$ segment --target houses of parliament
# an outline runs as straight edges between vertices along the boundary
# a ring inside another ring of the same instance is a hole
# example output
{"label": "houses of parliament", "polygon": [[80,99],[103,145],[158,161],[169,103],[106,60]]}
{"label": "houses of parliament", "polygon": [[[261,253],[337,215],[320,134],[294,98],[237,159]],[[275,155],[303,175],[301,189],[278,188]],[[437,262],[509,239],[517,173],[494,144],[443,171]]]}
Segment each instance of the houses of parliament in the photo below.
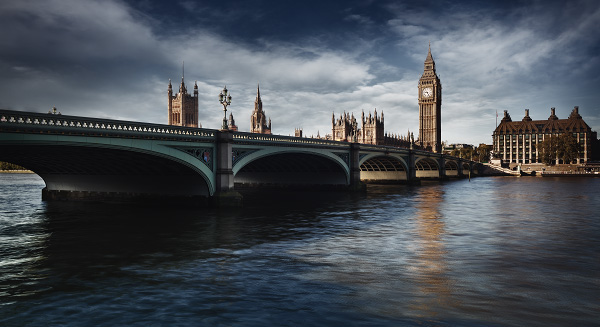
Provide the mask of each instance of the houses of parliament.
{"label": "houses of parliament", "polygon": [[[442,147],[441,138],[441,108],[442,88],[440,80],[436,73],[435,63],[430,46],[424,64],[424,71],[418,83],[419,123],[419,138],[415,141],[413,134],[409,131],[406,135],[390,134],[386,133],[384,127],[384,113],[378,114],[376,108],[373,114],[361,112],[360,124],[352,113],[344,113],[337,120],[334,113],[332,117],[332,133],[324,138],[339,141],[356,142],[365,144],[386,145],[401,147],[409,147],[413,146],[435,152],[441,152]],[[198,88],[195,82],[193,94],[188,93],[183,77],[177,94],[173,94],[171,80],[168,86],[168,123],[172,125],[192,127],[201,127],[198,116]],[[259,86],[257,86],[257,93],[250,119],[251,124],[250,133],[272,134],[271,120],[267,118],[263,108]],[[232,112],[230,113],[228,123],[228,130],[238,131],[238,127],[235,123]],[[296,129],[295,135],[302,137],[302,130]]]}
{"label": "houses of parliament", "polygon": [[408,132],[406,136],[389,134],[384,132],[384,114],[378,115],[376,109],[372,116],[370,112],[367,117],[362,113],[359,126],[353,114],[344,113],[337,120],[334,113],[332,120],[332,139],[338,141],[358,142],[358,143],[404,147],[413,146],[438,153],[442,152],[441,129],[441,119],[442,87],[441,82],[436,72],[435,62],[431,53],[430,46],[424,64],[424,71],[418,83],[419,125],[419,139],[415,142],[413,133]]}
{"label": "houses of parliament", "polygon": [[[188,93],[183,77],[178,92],[175,96],[173,93],[171,81],[169,81],[167,92],[168,98],[168,125],[191,127],[202,127],[198,118],[198,90],[197,83],[195,83],[193,95]],[[262,101],[260,95],[260,89],[257,85],[257,93],[254,105],[254,110],[251,116],[251,133],[271,134],[271,120],[267,118],[262,106]],[[228,129],[234,131],[238,131],[238,127],[236,124],[232,113],[230,113],[228,121]]]}

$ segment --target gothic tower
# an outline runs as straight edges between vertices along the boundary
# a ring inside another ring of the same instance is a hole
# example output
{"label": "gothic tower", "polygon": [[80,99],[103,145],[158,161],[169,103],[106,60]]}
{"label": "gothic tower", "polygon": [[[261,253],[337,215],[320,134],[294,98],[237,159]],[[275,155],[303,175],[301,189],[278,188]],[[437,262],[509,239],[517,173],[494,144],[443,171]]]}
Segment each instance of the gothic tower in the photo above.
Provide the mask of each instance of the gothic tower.
{"label": "gothic tower", "polygon": [[190,127],[199,127],[198,120],[198,88],[197,83],[195,83],[193,96],[187,93],[187,89],[184,83],[184,79],[182,76],[182,79],[179,91],[176,95],[173,95],[171,80],[169,80],[168,91],[168,124],[172,125]]}
{"label": "gothic tower", "polygon": [[362,127],[360,131],[360,138],[359,142],[365,144],[370,144],[379,145],[384,144],[384,120],[383,111],[380,118],[378,116],[375,108],[374,115],[373,117],[369,111],[369,115],[366,118],[363,110],[362,117]]}
{"label": "gothic tower", "polygon": [[419,143],[423,148],[428,148],[437,153],[441,153],[442,148],[441,137],[441,116],[442,88],[440,80],[436,73],[435,62],[431,54],[431,49],[429,45],[429,50],[424,65],[424,71],[418,83],[419,119]]}
{"label": "gothic tower", "polygon": [[262,99],[261,101],[259,86],[257,86],[257,96],[255,102],[255,107],[251,117],[251,128],[250,132],[253,133],[267,134],[271,134],[271,121],[272,120],[268,119],[268,124],[267,121],[266,116],[262,108]]}
{"label": "gothic tower", "polygon": [[353,114],[348,113],[344,112],[340,117],[340,118],[336,120],[334,112],[332,115],[332,130],[333,140],[336,141],[355,142],[359,142],[359,130],[357,121]]}

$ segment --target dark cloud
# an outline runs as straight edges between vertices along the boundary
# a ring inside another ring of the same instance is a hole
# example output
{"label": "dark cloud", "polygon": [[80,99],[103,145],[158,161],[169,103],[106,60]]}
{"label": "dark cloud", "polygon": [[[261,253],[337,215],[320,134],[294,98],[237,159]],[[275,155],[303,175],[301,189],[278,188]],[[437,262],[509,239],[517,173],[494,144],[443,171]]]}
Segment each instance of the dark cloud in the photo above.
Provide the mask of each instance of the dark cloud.
{"label": "dark cloud", "polygon": [[497,111],[508,109],[517,118],[524,108],[530,108],[533,119],[545,119],[550,107],[557,107],[558,116],[566,117],[574,105],[578,105],[585,120],[596,129],[600,126],[600,107],[595,86],[599,83],[600,5],[595,1],[491,1],[430,1],[427,6],[411,1],[305,1],[299,2],[265,1],[105,1],[49,0],[0,3],[0,68],[0,107],[44,112],[55,105],[64,113],[164,123],[166,119],[166,87],[169,78],[176,84],[180,83],[182,60],[185,64],[186,83],[199,85],[201,122],[205,127],[218,128],[223,114],[215,97],[225,83],[233,93],[234,101],[231,108],[241,129],[248,130],[257,82],[261,83],[264,107],[272,119],[275,133],[288,135],[297,127],[303,127],[307,135],[330,132],[331,113],[371,111],[385,112],[387,132],[405,134],[408,129],[416,132],[418,121],[416,86],[430,41],[444,89],[442,138],[451,142],[470,143],[489,142]]}

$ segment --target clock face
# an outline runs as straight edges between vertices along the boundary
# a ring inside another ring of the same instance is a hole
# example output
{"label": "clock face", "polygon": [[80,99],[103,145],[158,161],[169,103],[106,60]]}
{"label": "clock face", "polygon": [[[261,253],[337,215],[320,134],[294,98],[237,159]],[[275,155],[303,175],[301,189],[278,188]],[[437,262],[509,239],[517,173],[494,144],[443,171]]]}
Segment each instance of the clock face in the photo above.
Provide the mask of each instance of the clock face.
{"label": "clock face", "polygon": [[430,97],[433,95],[433,91],[432,88],[429,87],[422,89],[422,93],[423,97]]}

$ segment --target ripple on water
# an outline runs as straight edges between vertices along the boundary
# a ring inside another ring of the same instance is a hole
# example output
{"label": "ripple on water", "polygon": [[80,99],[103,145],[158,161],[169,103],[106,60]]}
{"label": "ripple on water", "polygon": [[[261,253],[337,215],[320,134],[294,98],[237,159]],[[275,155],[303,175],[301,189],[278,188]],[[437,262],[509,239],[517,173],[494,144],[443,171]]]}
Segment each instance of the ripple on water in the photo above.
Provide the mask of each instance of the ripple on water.
{"label": "ripple on water", "polygon": [[537,178],[484,178],[409,186],[370,186],[368,194],[251,194],[246,197],[248,205],[242,210],[227,211],[110,205],[44,203],[39,200],[42,182],[34,176],[0,180],[0,208],[12,208],[0,212],[0,324],[5,325],[210,325],[335,325],[490,326],[594,325],[597,313],[600,237],[598,179],[577,182]]}

